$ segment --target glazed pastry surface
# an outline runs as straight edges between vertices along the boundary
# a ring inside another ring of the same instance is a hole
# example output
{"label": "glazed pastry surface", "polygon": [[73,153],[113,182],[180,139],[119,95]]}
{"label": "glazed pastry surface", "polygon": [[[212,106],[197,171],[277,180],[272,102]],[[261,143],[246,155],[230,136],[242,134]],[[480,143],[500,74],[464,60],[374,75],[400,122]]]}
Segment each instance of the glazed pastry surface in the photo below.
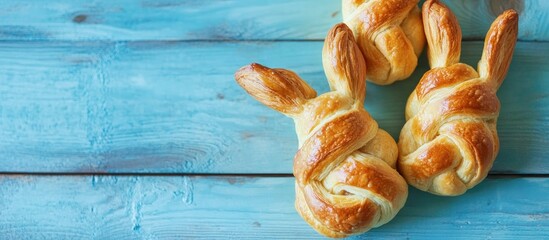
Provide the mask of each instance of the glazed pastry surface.
{"label": "glazed pastry surface", "polygon": [[423,6],[423,21],[428,44],[428,57],[431,69],[422,78],[408,100],[406,107],[406,121],[399,138],[399,153],[398,168],[409,184],[421,190],[440,195],[459,195],[481,182],[487,175],[498,153],[499,143],[496,126],[501,104],[495,94],[504,79],[509,67],[516,41],[518,29],[518,14],[512,10],[505,11],[492,24],[486,36],[483,52],[477,70],[470,66],[459,62],[461,47],[461,30],[456,18],[448,8],[438,1],[426,1]]}
{"label": "glazed pastry surface", "polygon": [[323,50],[323,65],[331,90],[330,92],[317,96],[315,91],[294,72],[283,69],[273,69],[257,64],[251,64],[240,69],[235,75],[237,82],[253,97],[264,104],[294,119],[299,143],[299,149],[294,158],[294,169],[296,197],[295,207],[299,214],[318,232],[330,237],[342,237],[362,233],[374,227],[380,226],[393,218],[405,203],[408,192],[406,182],[395,169],[398,153],[396,143],[388,133],[378,127],[377,123],[364,108],[366,64],[350,29],[344,24],[338,24],[328,33]]}
{"label": "glazed pastry surface", "polygon": [[384,85],[390,84],[396,81],[407,79],[412,73],[417,66],[418,58],[425,44],[425,39],[420,11],[417,5],[420,0],[342,0],[342,10],[344,22],[350,27],[365,58],[368,69],[367,79],[375,84]]}

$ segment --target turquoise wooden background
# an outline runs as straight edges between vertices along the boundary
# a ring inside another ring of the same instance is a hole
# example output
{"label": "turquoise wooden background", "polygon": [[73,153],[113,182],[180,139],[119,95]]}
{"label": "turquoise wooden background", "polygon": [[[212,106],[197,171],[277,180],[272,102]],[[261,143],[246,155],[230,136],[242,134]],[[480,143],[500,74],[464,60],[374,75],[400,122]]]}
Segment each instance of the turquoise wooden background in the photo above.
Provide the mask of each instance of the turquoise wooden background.
{"label": "turquoise wooden background", "polygon": [[[196,1],[192,0],[92,1],[85,0],[31,1],[3,0],[0,4],[0,239],[115,239],[244,238],[321,238],[295,213],[292,168],[292,159],[298,145],[291,120],[259,104],[238,87],[233,78],[235,69],[253,61],[294,70],[321,92],[328,90],[321,63],[322,39],[330,27],[341,20],[340,3],[334,0],[272,0]],[[355,238],[409,238],[413,239],[450,237],[463,238],[549,238],[549,0],[483,1],[445,1],[456,14],[462,26],[464,38],[462,60],[475,66],[480,57],[483,37],[491,22],[504,8],[513,7],[520,11],[519,40],[508,76],[498,94],[503,105],[498,126],[502,148],[491,173],[484,182],[463,196],[452,198],[438,197],[412,189],[406,205],[392,222]],[[403,123],[406,98],[428,67],[423,55],[419,67],[409,80],[385,87],[368,84],[365,106],[385,129],[396,138]]]}

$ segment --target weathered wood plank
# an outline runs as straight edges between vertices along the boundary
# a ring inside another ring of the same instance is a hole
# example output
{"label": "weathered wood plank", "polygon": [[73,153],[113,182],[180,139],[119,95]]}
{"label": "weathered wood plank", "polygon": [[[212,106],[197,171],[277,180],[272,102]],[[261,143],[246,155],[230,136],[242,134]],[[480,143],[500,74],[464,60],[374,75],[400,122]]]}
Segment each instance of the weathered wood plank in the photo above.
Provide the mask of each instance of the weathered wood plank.
{"label": "weathered wood plank", "polygon": [[266,1],[248,0],[221,0],[207,1],[185,0],[168,0],[156,1],[146,0],[136,1],[132,0],[110,1],[64,0],[49,4],[38,4],[32,1],[15,1],[5,0],[0,2],[0,39],[19,40],[42,40],[46,39],[71,40],[107,39],[112,40],[158,40],[209,39],[223,40],[236,39],[322,39],[329,27],[341,19],[339,2],[328,0],[316,1],[270,0]]}
{"label": "weathered wood plank", "polygon": [[484,39],[487,30],[495,18],[505,10],[510,9],[515,9],[519,14],[519,40],[536,41],[545,41],[549,40],[549,1],[541,0],[542,1],[522,0],[469,0],[461,1],[443,0],[451,9],[456,15],[460,24],[465,39]]}
{"label": "weathered wood plank", "polygon": [[[294,211],[294,178],[214,177],[173,177],[57,176],[0,176],[0,237],[10,239],[68,239],[179,239],[183,238],[224,239],[261,238],[265,237],[281,239],[310,238],[320,238]],[[379,238],[442,238],[448,236],[457,239],[484,239],[488,238],[503,239],[544,239],[549,237],[549,178],[511,178],[489,179],[462,196],[453,198],[438,197],[412,189],[407,204],[392,222],[358,237]]]}
{"label": "weathered wood plank", "polygon": [[[322,40],[330,27],[341,20],[340,0],[270,0],[266,1],[250,0],[227,0],[203,1],[188,0],[136,1],[130,0],[108,1],[65,0],[44,4],[40,1],[2,0],[0,4],[0,40],[7,40],[165,40],[213,39],[218,40],[271,39],[293,39]],[[520,11],[519,39],[549,41],[549,3],[544,0],[517,0],[509,1],[489,0],[479,1],[475,0],[457,1],[446,1],[460,20],[463,30],[463,34],[466,39],[482,39],[492,20],[504,9],[513,7]]]}
{"label": "weathered wood plank", "polygon": [[[294,70],[321,92],[328,90],[321,64],[322,42],[76,42],[0,42],[0,162],[0,172],[153,172],[176,173],[194,172],[203,173],[291,173],[293,156],[298,146],[291,120],[253,100],[234,82],[233,73],[237,68],[252,61]],[[503,173],[549,173],[548,153],[549,131],[549,43],[520,42],[517,48],[509,74],[498,94],[501,98],[502,110],[498,125],[501,142],[501,150],[492,172]],[[404,121],[403,111],[407,97],[427,67],[423,56],[420,66],[410,80],[384,87],[368,84],[366,107],[387,131],[396,138]],[[481,42],[469,42],[464,44],[463,60],[475,64],[480,57]]]}

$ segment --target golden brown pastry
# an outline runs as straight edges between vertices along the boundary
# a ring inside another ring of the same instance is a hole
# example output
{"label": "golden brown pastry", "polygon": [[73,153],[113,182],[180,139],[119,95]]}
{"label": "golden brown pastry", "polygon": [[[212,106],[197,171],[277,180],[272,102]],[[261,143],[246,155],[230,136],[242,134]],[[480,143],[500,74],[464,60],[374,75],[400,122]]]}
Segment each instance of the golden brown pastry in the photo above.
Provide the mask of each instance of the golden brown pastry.
{"label": "golden brown pastry", "polygon": [[381,85],[386,85],[398,80],[402,80],[408,78],[417,66],[417,61],[425,43],[425,39],[421,17],[421,13],[417,5],[418,0],[342,0],[342,9],[344,22],[351,28],[362,52],[365,57],[368,69],[367,78],[374,83]]}
{"label": "golden brown pastry", "polygon": [[385,223],[392,219],[402,207],[407,197],[407,184],[395,169],[396,160],[398,153],[396,143],[388,133],[378,128],[378,124],[364,109],[366,65],[349,28],[344,24],[338,24],[328,33],[323,50],[323,66],[332,91],[317,97],[315,91],[294,72],[283,69],[271,69],[258,64],[252,64],[239,69],[235,75],[237,82],[252,96],[264,104],[294,119],[300,148],[294,159],[294,174],[296,181],[296,210],[318,232],[330,237],[343,237],[361,233]]}
{"label": "golden brown pastry", "polygon": [[428,45],[428,57],[431,69],[422,78],[408,100],[406,108],[406,123],[401,132],[399,140],[399,170],[410,184],[422,190],[441,195],[459,195],[481,182],[487,175],[497,154],[499,147],[496,125],[501,105],[495,93],[504,79],[510,64],[518,32],[518,14],[512,10],[507,10],[494,21],[487,34],[481,59],[478,65],[478,72],[468,65],[459,62],[461,46],[461,31],[456,18],[446,6],[437,1],[431,0],[423,4],[423,19]]}

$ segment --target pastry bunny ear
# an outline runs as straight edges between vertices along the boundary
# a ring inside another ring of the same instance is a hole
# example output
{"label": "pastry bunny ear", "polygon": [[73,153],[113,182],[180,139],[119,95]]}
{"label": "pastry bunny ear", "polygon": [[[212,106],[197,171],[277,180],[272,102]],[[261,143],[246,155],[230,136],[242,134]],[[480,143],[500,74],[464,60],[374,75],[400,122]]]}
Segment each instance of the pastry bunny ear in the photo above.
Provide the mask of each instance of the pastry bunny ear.
{"label": "pastry bunny ear", "polygon": [[483,78],[487,79],[496,89],[500,86],[508,71],[516,43],[518,31],[518,14],[513,10],[507,10],[498,17],[492,24],[486,36],[483,53],[481,59],[478,64],[479,75]]}
{"label": "pastry bunny ear", "polygon": [[246,90],[253,97],[260,102],[274,109],[287,115],[292,115],[301,112],[303,103],[308,99],[316,97],[316,92],[294,72],[283,69],[273,69],[254,63],[243,67],[235,73],[235,78],[238,84]]}
{"label": "pastry bunny ear", "polygon": [[429,63],[431,68],[441,67],[445,67],[459,62],[461,47],[461,43],[462,33],[458,22],[455,16],[448,7],[436,0],[428,0],[423,4],[422,11],[424,28],[428,45],[428,49],[427,51]]}
{"label": "pastry bunny ear", "polygon": [[343,22],[334,26],[327,35],[322,53],[323,65],[331,90],[340,91],[362,102],[365,96],[366,63],[363,56],[354,38],[352,31]]}

